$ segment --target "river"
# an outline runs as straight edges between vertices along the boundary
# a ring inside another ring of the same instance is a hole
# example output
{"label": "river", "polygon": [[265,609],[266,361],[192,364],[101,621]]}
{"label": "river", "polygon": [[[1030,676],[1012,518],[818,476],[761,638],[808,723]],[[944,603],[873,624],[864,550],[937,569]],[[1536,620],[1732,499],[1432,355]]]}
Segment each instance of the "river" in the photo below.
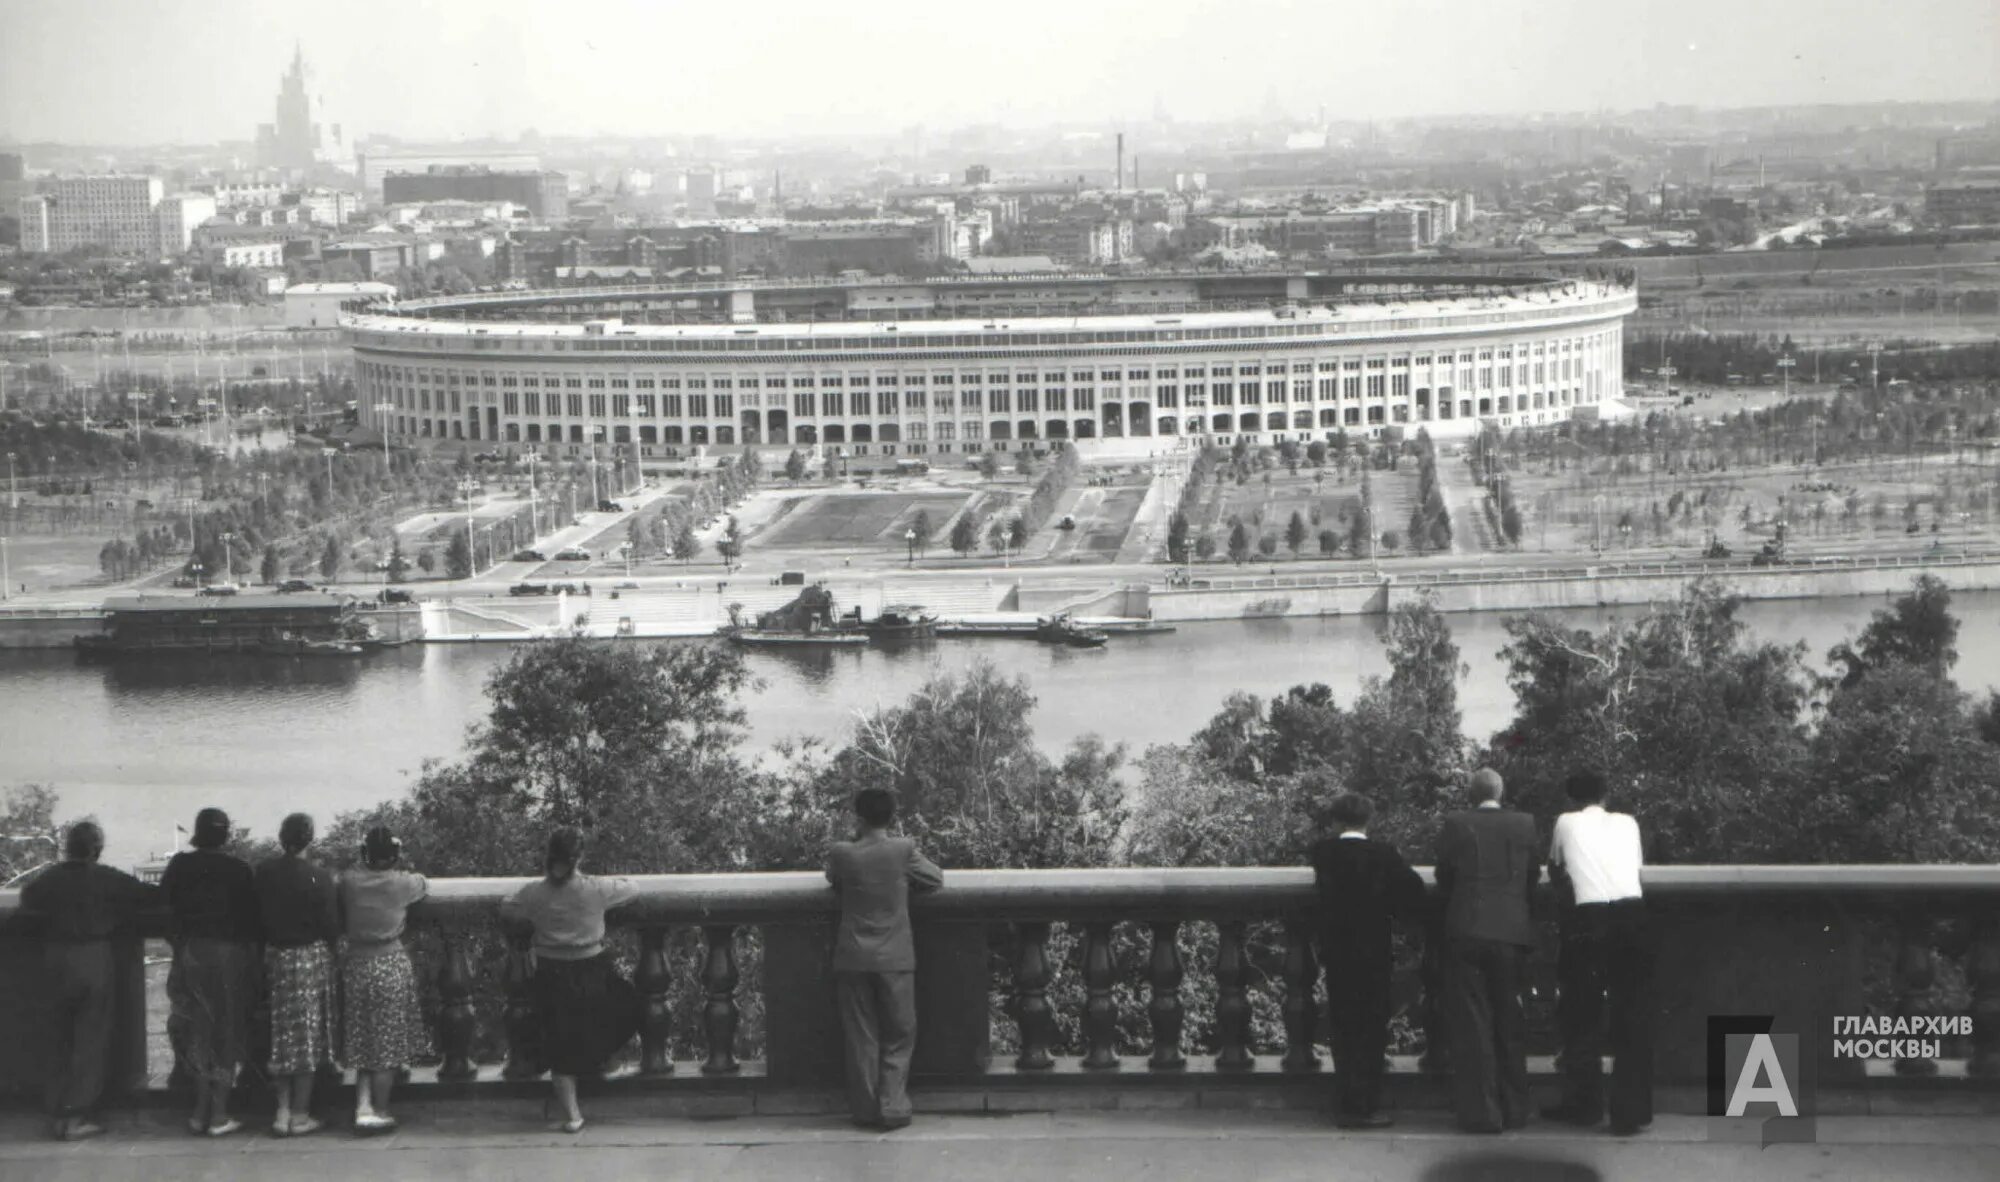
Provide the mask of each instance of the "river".
{"label": "river", "polygon": [[[110,830],[109,860],[130,864],[171,845],[174,824],[189,825],[198,807],[218,804],[259,834],[272,834],[284,813],[302,808],[323,818],[400,794],[425,759],[457,756],[468,728],[483,713],[482,683],[510,651],[503,645],[426,645],[388,652],[360,662],[218,657],[85,665],[69,652],[0,651],[0,788],[39,780],[61,790],[61,817],[95,814]],[[935,668],[957,669],[980,657],[1029,680],[1040,701],[1033,721],[1040,742],[1052,752],[1089,731],[1134,747],[1183,740],[1207,720],[1232,689],[1269,695],[1301,682],[1323,681],[1349,701],[1364,678],[1386,672],[1377,617],[1197,623],[1167,635],[1115,638],[1106,650],[1082,651],[1008,640],[954,641],[905,650],[873,649],[747,656],[761,687],[745,698],[753,749],[787,736],[842,737],[857,710],[901,701]],[[1499,613],[1449,616],[1469,670],[1460,687],[1466,734],[1484,737],[1510,720],[1513,703],[1497,653],[1506,640]],[[1748,602],[1742,616],[1758,638],[1805,642],[1816,667],[1831,644],[1853,635],[1882,600],[1850,599]],[[1966,689],[1982,692],[2000,683],[2000,592],[1974,592],[1953,600],[1962,625],[1957,676]],[[1609,609],[1561,612],[1578,627],[1600,626],[1614,614]]]}

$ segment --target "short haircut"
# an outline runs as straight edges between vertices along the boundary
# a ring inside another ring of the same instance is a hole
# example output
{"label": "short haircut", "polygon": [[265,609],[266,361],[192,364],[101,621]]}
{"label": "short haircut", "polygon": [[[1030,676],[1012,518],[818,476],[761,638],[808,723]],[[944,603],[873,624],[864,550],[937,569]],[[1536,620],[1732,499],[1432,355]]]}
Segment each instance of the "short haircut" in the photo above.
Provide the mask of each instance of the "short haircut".
{"label": "short haircut", "polygon": [[279,826],[279,839],[281,847],[286,853],[295,854],[302,852],[312,844],[316,835],[314,822],[311,816],[303,813],[294,813],[285,817]]}
{"label": "short haircut", "polygon": [[228,843],[233,833],[231,821],[227,813],[220,808],[203,808],[197,815],[190,843],[197,849],[217,849]]}
{"label": "short haircut", "polygon": [[1580,804],[1602,803],[1607,793],[1606,778],[1600,770],[1593,768],[1582,768],[1571,772],[1565,780],[1565,791],[1571,801]]}
{"label": "short haircut", "polygon": [[1370,799],[1358,793],[1348,792],[1337,796],[1329,805],[1329,814],[1334,823],[1342,830],[1360,830],[1366,828],[1373,816],[1374,807]]}
{"label": "short haircut", "polygon": [[1502,798],[1504,790],[1504,782],[1500,774],[1490,767],[1482,767],[1472,775],[1469,785],[1469,794],[1474,803],[1483,803],[1489,801],[1498,801]]}
{"label": "short haircut", "polygon": [[544,867],[546,876],[554,882],[565,882],[573,876],[580,861],[583,850],[582,836],[576,828],[566,826],[558,828],[551,833],[546,846]]}
{"label": "short haircut", "polygon": [[895,797],[889,790],[877,787],[861,789],[854,797],[854,809],[861,822],[874,827],[886,827],[894,820],[896,813]]}
{"label": "short haircut", "polygon": [[64,854],[66,859],[73,861],[95,861],[101,856],[105,841],[103,830],[95,822],[86,820],[77,822],[70,826],[64,836]]}

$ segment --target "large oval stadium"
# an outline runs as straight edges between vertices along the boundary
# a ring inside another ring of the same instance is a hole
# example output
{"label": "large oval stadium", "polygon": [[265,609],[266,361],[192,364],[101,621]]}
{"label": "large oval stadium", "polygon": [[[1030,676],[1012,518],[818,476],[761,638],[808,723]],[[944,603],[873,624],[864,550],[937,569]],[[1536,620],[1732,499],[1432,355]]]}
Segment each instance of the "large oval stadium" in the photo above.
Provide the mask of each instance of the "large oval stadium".
{"label": "large oval stadium", "polygon": [[633,445],[657,461],[746,448],[810,448],[854,458],[921,458],[1077,444],[1088,453],[1143,455],[1205,442],[1308,442],[1337,433],[1384,438],[1425,429],[1438,438],[1473,434],[1483,427],[1534,427],[1597,414],[1621,389],[1621,325],[1637,304],[1631,286],[1539,277],[1218,273],[1192,275],[728,282],[698,286],[493,292],[360,307],[341,319],[354,350],[363,421],[401,442],[443,441],[572,456],[598,442]]}

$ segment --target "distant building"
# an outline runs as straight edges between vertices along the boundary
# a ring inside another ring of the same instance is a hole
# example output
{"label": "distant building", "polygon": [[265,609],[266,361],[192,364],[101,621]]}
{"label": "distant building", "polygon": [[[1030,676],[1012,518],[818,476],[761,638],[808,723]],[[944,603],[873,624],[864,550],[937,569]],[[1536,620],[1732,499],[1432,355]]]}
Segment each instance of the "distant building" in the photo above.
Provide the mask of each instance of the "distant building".
{"label": "distant building", "polygon": [[383,178],[384,201],[388,204],[418,203],[443,200],[488,201],[509,201],[526,208],[533,217],[556,222],[568,217],[568,179],[560,172],[535,170],[497,171],[482,167],[455,165],[433,166],[422,173],[392,173]]}
{"label": "distant building", "polygon": [[275,105],[275,121],[258,127],[257,142],[259,163],[267,167],[304,170],[320,165],[348,168],[354,157],[353,146],[346,141],[341,124],[324,122],[323,98],[309,93],[310,76],[301,51],[297,46],[289,69],[282,79]]}
{"label": "distant building", "polygon": [[365,279],[373,280],[381,276],[390,275],[403,268],[415,268],[422,262],[420,244],[414,241],[380,241],[365,239],[328,244],[321,249],[321,257],[329,268],[345,262],[354,264]]}
{"label": "distant building", "polygon": [[22,199],[19,204],[22,250],[33,252],[58,252],[93,246],[115,254],[157,258],[186,252],[193,230],[215,214],[214,198],[206,194],[164,195],[162,183],[157,177],[106,175],[57,179],[50,191]]}
{"label": "distant building", "polygon": [[278,241],[257,242],[226,242],[213,244],[204,251],[205,260],[211,268],[238,268],[283,269],[285,244]]}
{"label": "distant building", "polygon": [[25,179],[25,160],[22,155],[13,153],[0,153],[0,183],[21,181]]}
{"label": "distant building", "polygon": [[686,175],[686,209],[690,218],[712,217],[716,212],[717,190],[718,179],[716,173],[711,169],[690,170]]}
{"label": "distant building", "polygon": [[282,203],[285,192],[284,186],[274,182],[236,182],[232,183],[219,183],[209,188],[219,209],[230,209],[243,206],[276,207]]}
{"label": "distant building", "polygon": [[362,200],[358,194],[332,189],[313,189],[297,194],[296,203],[308,221],[319,225],[338,226],[343,224],[362,209]]}
{"label": "distant building", "polygon": [[1197,250],[1213,247],[1232,249],[1254,244],[1281,254],[1403,254],[1417,249],[1425,243],[1423,216],[1415,207],[1387,206],[1308,212],[1287,212],[1267,214],[1218,214],[1189,221],[1190,244]]}
{"label": "distant building", "polygon": [[382,195],[386,177],[392,173],[422,173],[435,168],[456,166],[488,169],[496,171],[537,171],[542,167],[539,155],[532,152],[502,151],[457,151],[442,149],[435,151],[373,151],[360,154],[358,168],[364,195]]}
{"label": "distant building", "polygon": [[375,282],[329,283],[299,284],[284,290],[286,327],[315,328],[329,328],[335,326],[342,310],[358,309],[372,303],[394,300],[398,290],[390,284]]}
{"label": "distant building", "polygon": [[989,166],[983,165],[972,165],[966,170],[965,179],[966,185],[970,186],[990,184],[992,180],[992,172]]}
{"label": "distant building", "polygon": [[1975,180],[1948,182],[1931,186],[1926,191],[1925,210],[1928,220],[1943,226],[1977,226],[2000,225],[2000,180]]}

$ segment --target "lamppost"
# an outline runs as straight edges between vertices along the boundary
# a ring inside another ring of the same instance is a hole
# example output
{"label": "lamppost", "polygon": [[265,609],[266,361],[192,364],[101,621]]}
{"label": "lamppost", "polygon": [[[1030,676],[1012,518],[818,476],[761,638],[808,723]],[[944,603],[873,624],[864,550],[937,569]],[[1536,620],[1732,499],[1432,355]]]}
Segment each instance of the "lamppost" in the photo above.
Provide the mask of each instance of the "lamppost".
{"label": "lamppost", "polygon": [[233,554],[231,544],[237,535],[232,532],[224,532],[218,535],[224,551],[226,567],[225,583],[233,583]]}
{"label": "lamppost", "polygon": [[472,502],[472,495],[478,488],[477,482],[468,477],[460,480],[457,486],[465,500],[468,553],[468,568],[469,576],[477,576],[476,539],[474,533],[474,522]]}
{"label": "lamppost", "polygon": [[840,461],[842,466],[842,479],[847,480],[850,474],[849,463],[849,452],[844,446],[837,451],[837,457]]}
{"label": "lamppost", "polygon": [[203,585],[202,580],[202,576],[206,568],[202,563],[198,561],[190,562],[190,571],[193,576],[197,589]]}
{"label": "lamppost", "polygon": [[531,542],[540,537],[535,466],[540,457],[536,450],[530,449],[525,452],[524,459],[528,467],[528,488],[531,506]]}
{"label": "lamppost", "polygon": [[320,451],[326,462],[327,490],[327,496],[329,503],[332,499],[334,488],[333,465],[333,459],[338,450],[331,447],[322,447]]}
{"label": "lamppost", "polygon": [[378,421],[382,432],[385,463],[385,469],[388,465],[390,453],[390,434],[393,422],[390,416],[395,409],[395,403],[385,401],[376,403],[373,408],[378,416]]}
{"label": "lamppost", "polygon": [[9,476],[10,516],[18,510],[18,489],[16,473],[16,453],[11,451],[6,454]]}
{"label": "lamppost", "polygon": [[908,556],[907,565],[913,568],[915,548],[917,535],[914,528],[908,528],[905,537],[908,550]]}
{"label": "lamppost", "polygon": [[1797,361],[1789,355],[1784,355],[1775,364],[1782,370],[1784,383],[1783,390],[1783,397],[1789,401],[1789,384],[1791,370],[1797,365]]}
{"label": "lamppost", "polygon": [[8,537],[0,534],[0,602],[9,599],[11,595],[11,573],[8,556]]}
{"label": "lamppost", "polygon": [[134,391],[126,395],[127,400],[133,404],[132,423],[133,437],[136,444],[140,439],[143,414],[140,407],[147,399],[146,393]]}
{"label": "lamppost", "polygon": [[591,440],[591,453],[589,463],[592,482],[592,500],[591,507],[595,510],[601,504],[602,500],[597,471],[598,466],[597,449],[598,442],[605,434],[604,428],[600,425],[593,429]]}
{"label": "lamppost", "polygon": [[1867,347],[1871,360],[1871,394],[1879,394],[1879,358],[1883,346],[1878,342],[1871,342]]}

